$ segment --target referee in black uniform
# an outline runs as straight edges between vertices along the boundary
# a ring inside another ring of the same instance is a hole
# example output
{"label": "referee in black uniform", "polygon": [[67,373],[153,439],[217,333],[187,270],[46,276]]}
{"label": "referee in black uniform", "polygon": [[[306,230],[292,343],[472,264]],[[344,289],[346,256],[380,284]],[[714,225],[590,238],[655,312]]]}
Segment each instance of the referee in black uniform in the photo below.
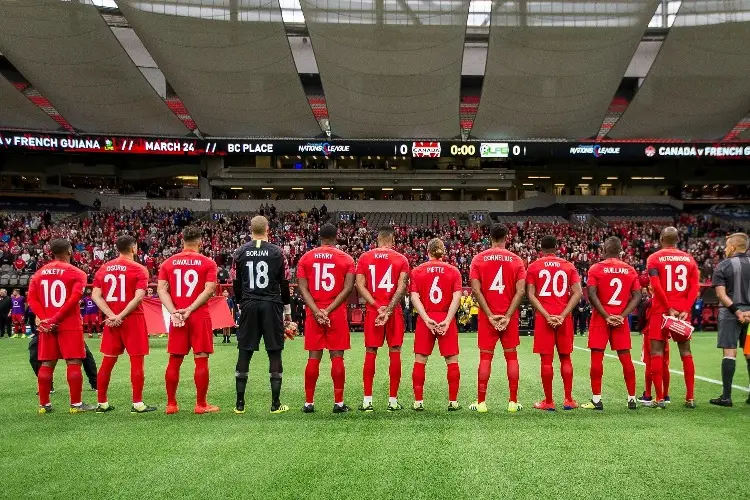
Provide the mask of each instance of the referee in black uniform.
{"label": "referee in black uniform", "polygon": [[[733,405],[731,397],[732,384],[736,366],[737,346],[744,347],[747,326],[750,321],[750,256],[748,252],[748,235],[741,233],[735,233],[727,238],[725,253],[727,258],[720,263],[713,272],[712,284],[715,288],[720,304],[718,323],[717,347],[724,350],[721,368],[722,375],[723,391],[721,396],[710,400],[711,404],[729,407]],[[750,354],[746,360],[749,377],[750,375]],[[750,396],[746,402],[750,405]]]}
{"label": "referee in black uniform", "polygon": [[252,240],[239,248],[235,254],[236,278],[232,283],[236,301],[241,310],[236,336],[239,352],[235,375],[237,399],[234,411],[240,414],[245,412],[245,392],[248,376],[250,360],[254,352],[259,350],[261,337],[268,355],[272,398],[271,413],[282,413],[289,410],[288,406],[280,404],[280,394],[282,382],[282,351],[284,347],[284,321],[291,321],[290,291],[285,258],[280,248],[268,242],[268,220],[262,216],[256,216],[251,219]]}

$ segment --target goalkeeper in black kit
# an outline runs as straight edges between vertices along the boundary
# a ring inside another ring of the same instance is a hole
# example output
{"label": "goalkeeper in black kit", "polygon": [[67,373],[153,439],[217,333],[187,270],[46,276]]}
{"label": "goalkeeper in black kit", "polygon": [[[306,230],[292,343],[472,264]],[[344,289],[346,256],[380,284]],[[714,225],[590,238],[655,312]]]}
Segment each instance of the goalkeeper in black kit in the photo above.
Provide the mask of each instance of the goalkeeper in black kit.
{"label": "goalkeeper in black kit", "polygon": [[[269,370],[272,401],[270,411],[274,414],[286,412],[290,408],[279,401],[282,383],[282,353],[286,334],[285,323],[291,323],[290,292],[286,261],[281,249],[277,246],[268,242],[268,220],[262,216],[256,216],[251,219],[252,240],[239,248],[234,255],[234,264],[236,271],[236,279],[232,282],[237,303],[241,310],[237,331],[238,359],[236,367],[236,398],[235,413],[241,414],[245,412],[245,391],[247,383],[250,361],[254,352],[259,350],[262,338],[269,360]],[[289,337],[293,338],[294,332],[290,329]]]}

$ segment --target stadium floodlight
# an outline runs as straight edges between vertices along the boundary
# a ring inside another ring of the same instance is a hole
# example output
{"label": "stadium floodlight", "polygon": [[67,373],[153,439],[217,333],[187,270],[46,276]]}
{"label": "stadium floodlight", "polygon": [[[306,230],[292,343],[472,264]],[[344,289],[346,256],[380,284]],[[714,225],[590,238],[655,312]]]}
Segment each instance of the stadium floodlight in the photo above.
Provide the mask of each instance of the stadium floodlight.
{"label": "stadium floodlight", "polygon": [[302,190],[305,188],[301,187],[292,187],[292,190]]}
{"label": "stadium floodlight", "polygon": [[393,188],[389,187],[386,187],[382,188],[382,191],[393,191]]}
{"label": "stadium floodlight", "polygon": [[263,187],[260,189],[265,190],[270,190],[268,191],[275,189],[272,187]]}
{"label": "stadium floodlight", "polygon": [[593,177],[589,176],[584,176],[580,179],[585,180],[593,180]]}
{"label": "stadium floodlight", "polygon": [[610,180],[618,180],[618,177],[616,176],[609,176],[605,179]]}
{"label": "stadium floodlight", "polygon": [[531,183],[523,183],[523,186],[532,186],[535,184]]}
{"label": "stadium floodlight", "polygon": [[441,188],[441,191],[453,191],[453,188]]}
{"label": "stadium floodlight", "polygon": [[230,187],[230,190],[243,190],[243,187],[239,187],[235,186],[236,187]]}
{"label": "stadium floodlight", "polygon": [[487,191],[499,191],[499,188],[487,188]]}

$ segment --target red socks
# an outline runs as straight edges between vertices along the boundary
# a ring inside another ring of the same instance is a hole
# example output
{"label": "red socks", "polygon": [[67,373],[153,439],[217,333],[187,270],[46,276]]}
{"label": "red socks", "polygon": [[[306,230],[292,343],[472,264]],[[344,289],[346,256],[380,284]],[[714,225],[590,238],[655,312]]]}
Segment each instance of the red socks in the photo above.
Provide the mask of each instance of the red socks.
{"label": "red socks", "polygon": [[654,385],[656,401],[664,400],[663,383],[663,376],[662,372],[663,368],[663,355],[657,355],[651,354],[650,369],[652,381]]}
{"label": "red socks", "polygon": [[[308,404],[313,404],[317,381],[319,376],[319,372],[320,360],[312,358],[308,358],[304,374],[304,382],[306,402]],[[332,370],[333,372],[333,365]]]}
{"label": "red socks", "polygon": [[111,377],[111,374],[118,358],[111,356],[104,356],[97,376],[97,383],[98,403],[102,404],[108,402],[107,392]]}
{"label": "red socks", "polygon": [[335,357],[331,359],[331,375],[333,383],[334,395],[334,403],[344,403],[345,367],[345,366],[343,357]]}
{"label": "red socks", "polygon": [[423,401],[423,391],[425,380],[425,369],[426,367],[424,363],[420,363],[415,361],[413,368],[412,377],[414,397],[415,401]]}
{"label": "red socks", "polygon": [[504,352],[507,368],[506,366],[509,386],[509,401],[513,402],[517,402],[518,398],[519,368],[517,352],[513,351],[508,352]]}
{"label": "red socks", "polygon": [[138,403],[143,402],[143,389],[145,380],[144,365],[144,356],[140,355],[141,356],[130,356],[130,372],[132,392],[132,403]]}
{"label": "red socks", "polygon": [[447,376],[449,397],[449,401],[457,401],[458,392],[460,383],[460,369],[458,363],[451,363],[447,365]]}
{"label": "red socks", "polygon": [[68,383],[70,390],[70,401],[71,405],[82,403],[82,394],[83,384],[82,373],[80,364],[68,364],[66,374]]}
{"label": "red socks", "polygon": [[373,389],[373,385],[375,373],[375,369],[376,353],[370,352],[369,351],[365,353],[365,359],[363,369],[363,375],[364,397],[372,397]]}
{"label": "red socks", "polygon": [[207,395],[209,380],[208,357],[195,357],[195,367],[194,378],[197,394],[196,404],[199,406],[207,406]]}
{"label": "red socks", "polygon": [[671,372],[669,371],[670,361],[669,356],[669,352],[668,348],[666,348],[663,356],[662,371],[662,380],[663,392],[665,396],[669,395],[670,386],[671,378]]}
{"label": "red socks", "polygon": [[561,376],[563,381],[563,383],[565,400],[572,400],[573,372],[573,366],[570,354],[559,354]]}
{"label": "red socks", "polygon": [[541,354],[541,376],[543,389],[545,397],[545,401],[549,404],[553,404],[552,389],[553,375],[554,373],[552,364],[553,358],[553,354]]}
{"label": "red socks", "polygon": [[183,361],[183,356],[171,355],[170,356],[165,375],[165,379],[167,396],[167,404],[175,406],[177,405],[176,394],[180,376],[180,368]]}
{"label": "red socks", "polygon": [[491,374],[492,361],[494,353],[480,352],[480,360],[478,370],[478,395],[477,400],[479,404],[486,400],[486,396],[488,384]]}
{"label": "red socks", "polygon": [[603,367],[604,351],[591,350],[591,362],[590,371],[591,389],[593,395],[602,395],[602,389]]}
{"label": "red socks", "polygon": [[694,363],[693,356],[690,354],[682,356],[683,369],[686,387],[686,400],[693,400],[694,398],[695,369]]}
{"label": "red socks", "polygon": [[622,365],[624,379],[628,396],[635,396],[635,388],[636,380],[635,382],[636,375],[630,352],[618,353],[618,357]]}
{"label": "red socks", "polygon": [[401,355],[400,351],[390,351],[389,356],[390,361],[389,366],[390,390],[389,393],[390,397],[395,398],[397,397],[400,383],[402,367],[401,366]]}
{"label": "red socks", "polygon": [[42,365],[39,370],[38,375],[38,389],[40,406],[42,406],[50,404],[50,393],[53,381],[53,373],[54,369],[50,366]]}

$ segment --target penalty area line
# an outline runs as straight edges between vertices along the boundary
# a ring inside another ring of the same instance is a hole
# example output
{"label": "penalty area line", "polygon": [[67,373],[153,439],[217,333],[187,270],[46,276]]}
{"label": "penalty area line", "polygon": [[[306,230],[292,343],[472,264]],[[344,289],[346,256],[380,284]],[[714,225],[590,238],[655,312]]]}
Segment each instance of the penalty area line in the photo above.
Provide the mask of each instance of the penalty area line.
{"label": "penalty area line", "polygon": [[[721,386],[724,384],[721,381],[697,375],[695,375],[695,379],[706,382]],[[734,384],[731,386],[735,389],[745,392],[750,392],[749,388]],[[683,371],[672,369],[670,369],[669,372],[678,375],[684,375]],[[605,352],[603,356],[610,358],[617,359],[619,360],[618,356]],[[578,346],[574,346],[574,349],[582,351],[590,352],[590,349]],[[633,363],[645,367],[646,365],[645,363],[639,360],[633,359]]]}

